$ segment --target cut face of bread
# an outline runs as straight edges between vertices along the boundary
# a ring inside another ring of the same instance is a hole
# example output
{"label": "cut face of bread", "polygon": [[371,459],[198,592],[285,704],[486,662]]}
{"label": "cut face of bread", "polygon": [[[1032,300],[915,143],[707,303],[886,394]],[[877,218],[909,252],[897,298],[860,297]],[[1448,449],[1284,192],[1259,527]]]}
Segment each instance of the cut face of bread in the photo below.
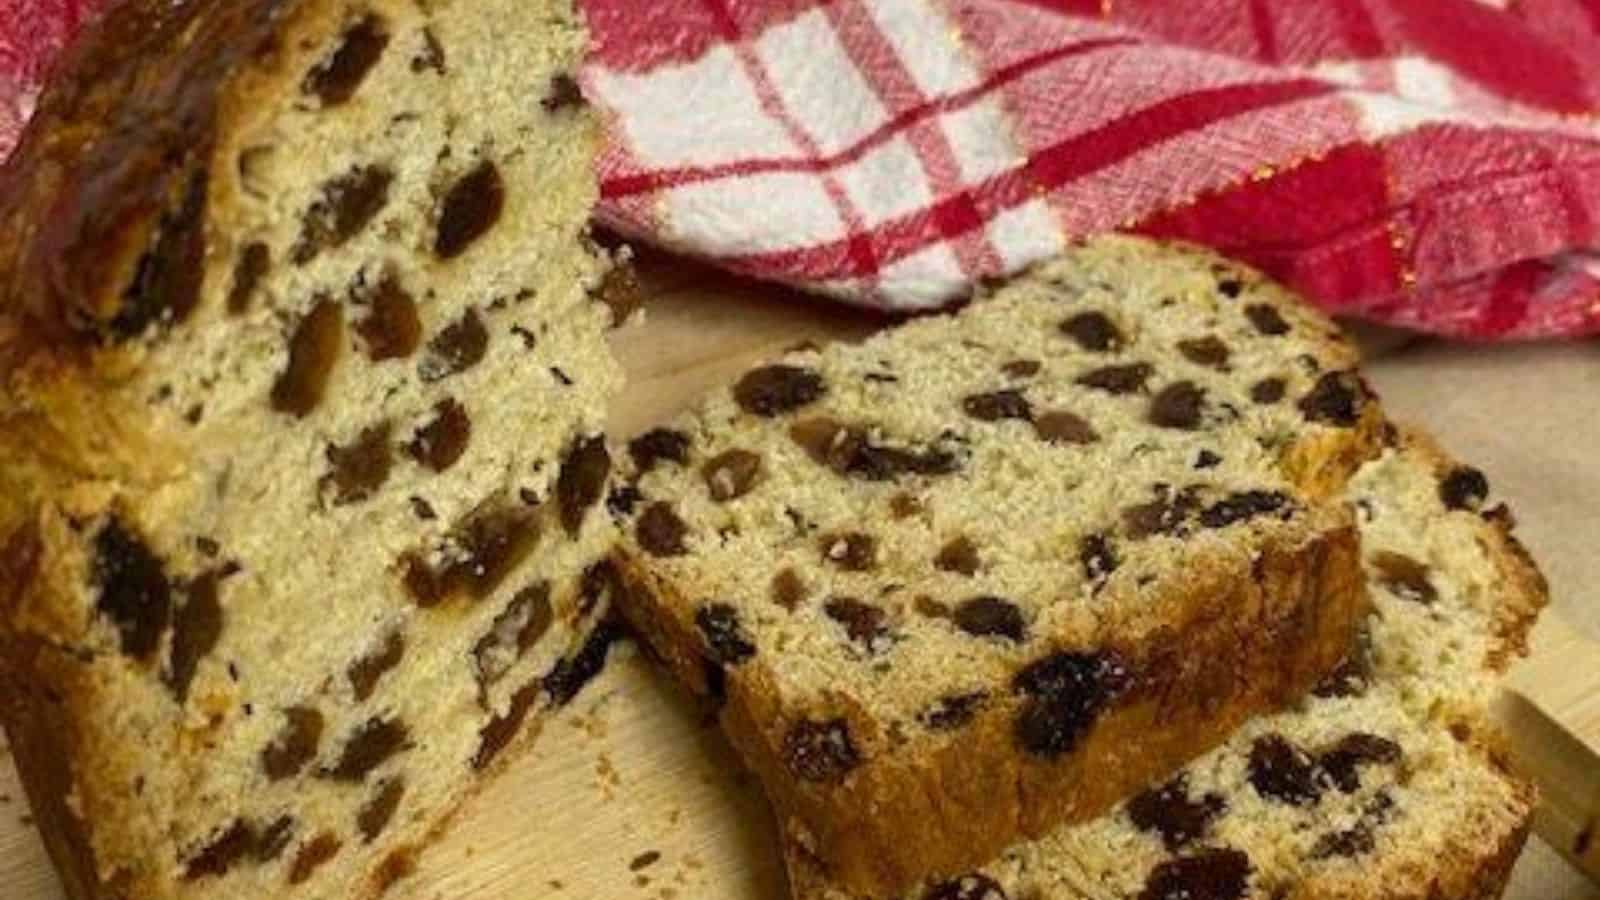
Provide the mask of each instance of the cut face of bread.
{"label": "cut face of bread", "polygon": [[0,249],[0,476],[7,729],[47,840],[72,894],[83,897],[367,897],[408,872],[415,852],[532,730],[543,709],[566,702],[606,656],[613,528],[601,507],[611,469],[601,427],[621,372],[606,350],[605,261],[586,236],[597,129],[571,80],[585,44],[580,20],[565,0],[258,0],[218,3],[131,0],[94,31],[58,76],[5,180]]}
{"label": "cut face of bread", "polygon": [[[1360,511],[1363,553],[1375,607],[1364,649],[1296,710],[1252,721],[1218,749],[1098,820],[1013,846],[988,864],[961,877],[930,882],[905,894],[907,900],[1024,900],[1028,898],[1123,900],[1322,898],[1425,900],[1436,897],[1498,898],[1522,845],[1533,803],[1532,788],[1506,772],[1482,713],[1494,678],[1521,646],[1545,595],[1542,579],[1512,535],[1504,506],[1486,510],[1481,492],[1466,499],[1450,490],[1454,479],[1477,474],[1446,459],[1424,437],[1408,436],[1401,447],[1359,472],[1348,495]],[[852,893],[829,884],[815,864],[791,847],[790,867],[799,899],[846,900]]]}
{"label": "cut face of bread", "polygon": [[619,499],[632,513],[621,557],[633,598],[626,613],[690,686],[726,701],[721,721],[772,797],[789,836],[855,890],[882,895],[929,871],[959,871],[1059,822],[1089,817],[1218,743],[1247,717],[1279,708],[1342,658],[1366,606],[1350,515],[1323,502],[1380,443],[1377,405],[1353,371],[1354,357],[1333,328],[1274,286],[1205,254],[1112,237],[1091,242],[953,315],[916,321],[857,346],[799,351],[751,372],[690,415],[631,444],[636,481]]}

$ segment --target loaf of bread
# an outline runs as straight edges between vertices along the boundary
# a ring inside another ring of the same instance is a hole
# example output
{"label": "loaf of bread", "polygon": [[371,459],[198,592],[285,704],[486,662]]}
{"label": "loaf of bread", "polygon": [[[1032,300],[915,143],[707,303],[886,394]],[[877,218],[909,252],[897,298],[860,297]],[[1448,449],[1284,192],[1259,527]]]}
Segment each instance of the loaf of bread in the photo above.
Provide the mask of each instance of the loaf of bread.
{"label": "loaf of bread", "polygon": [[[1225,745],[1092,823],[1063,828],[1040,840],[1015,845],[971,873],[926,884],[905,894],[907,900],[1426,900],[1490,900],[1500,896],[1523,844],[1534,800],[1532,787],[1509,772],[1484,708],[1507,661],[1525,651],[1526,634],[1547,596],[1541,576],[1513,535],[1506,506],[1487,507],[1483,474],[1450,461],[1427,439],[1413,435],[1357,476],[1348,495],[1358,509],[1365,566],[1376,608],[1361,650],[1296,710],[1251,721]],[[797,900],[850,900],[857,895],[832,885],[800,847],[787,851]]]}
{"label": "loaf of bread", "polygon": [[631,444],[633,475],[613,503],[629,517],[619,563],[629,588],[625,614],[689,687],[723,701],[720,721],[771,797],[788,837],[826,867],[830,877],[867,896],[887,896],[931,871],[965,871],[1019,839],[1095,815],[1222,741],[1245,720],[1293,701],[1342,659],[1367,608],[1354,526],[1336,497],[1356,467],[1381,447],[1381,416],[1338,330],[1277,287],[1208,253],[1123,238],[1099,238],[950,315],[916,321],[854,346],[799,350],[751,372],[680,420]]}
{"label": "loaf of bread", "polygon": [[369,898],[411,870],[416,852],[531,733],[544,710],[567,701],[606,656],[614,526],[602,506],[611,467],[601,427],[621,372],[606,352],[608,263],[587,236],[598,130],[573,81],[586,37],[568,0],[130,0],[97,26],[60,69],[0,187],[0,632],[6,729],[47,845],[73,898]]}

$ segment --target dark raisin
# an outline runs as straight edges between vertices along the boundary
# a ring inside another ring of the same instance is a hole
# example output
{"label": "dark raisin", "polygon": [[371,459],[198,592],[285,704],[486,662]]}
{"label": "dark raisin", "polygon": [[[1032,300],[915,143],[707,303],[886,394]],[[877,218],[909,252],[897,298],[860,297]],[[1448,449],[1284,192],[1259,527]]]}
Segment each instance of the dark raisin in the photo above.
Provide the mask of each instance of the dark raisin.
{"label": "dark raisin", "polygon": [[295,823],[294,819],[288,816],[282,816],[270,824],[259,836],[255,843],[254,858],[259,862],[266,863],[278,859],[293,838]]}
{"label": "dark raisin", "polygon": [[1310,392],[1299,402],[1298,407],[1309,421],[1351,428],[1359,422],[1369,396],[1366,386],[1354,372],[1329,372],[1322,376]]}
{"label": "dark raisin", "polygon": [[408,499],[412,507],[413,513],[419,520],[426,521],[434,521],[438,518],[437,513],[432,506],[426,499],[418,496],[413,496]]}
{"label": "dark raisin", "polygon": [[262,279],[270,269],[271,257],[268,245],[257,241],[246,245],[239,253],[234,267],[233,280],[227,300],[227,308],[230,313],[236,315],[246,312]]}
{"label": "dark raisin", "polygon": [[407,559],[404,582],[413,599],[423,608],[434,607],[458,595],[481,598],[493,592],[510,572],[537,544],[541,534],[537,513],[519,508],[501,507],[491,501],[482,505],[454,528],[448,538],[443,569],[432,565],[420,554],[411,554]]}
{"label": "dark raisin", "polygon": [[1425,564],[1405,555],[1388,551],[1381,551],[1374,554],[1372,562],[1377,571],[1380,584],[1402,599],[1423,605],[1431,605],[1438,599],[1438,592],[1429,579],[1429,569]]}
{"label": "dark raisin", "polygon": [[425,27],[422,32],[424,44],[422,49],[411,61],[410,66],[413,73],[420,73],[431,70],[440,75],[447,73],[447,63],[444,48],[431,28]]}
{"label": "dark raisin", "polygon": [[1193,363],[1226,372],[1231,356],[1230,347],[1215,336],[1205,337],[1180,341],[1177,346],[1182,355]]}
{"label": "dark raisin", "polygon": [[988,699],[989,693],[982,691],[946,696],[936,701],[919,714],[918,719],[929,729],[937,731],[949,731],[963,727],[971,721]]}
{"label": "dark raisin", "polygon": [[207,201],[208,179],[203,168],[191,174],[176,208],[162,212],[154,245],[139,258],[132,281],[124,293],[121,307],[108,326],[113,337],[126,340],[139,336],[153,324],[185,321],[197,305],[205,266],[206,245],[204,215]]}
{"label": "dark raisin", "polygon": [[1364,733],[1353,733],[1343,738],[1332,748],[1322,753],[1319,758],[1320,765],[1338,788],[1345,793],[1353,793],[1361,787],[1359,768],[1367,764],[1394,764],[1400,762],[1403,754],[1399,745],[1392,741],[1375,735]]}
{"label": "dark raisin", "polygon": [[850,639],[869,649],[880,639],[888,635],[885,621],[887,617],[883,609],[849,597],[836,597],[825,602],[824,611],[830,618],[844,626]]}
{"label": "dark raisin", "polygon": [[721,454],[707,462],[702,469],[702,474],[712,500],[719,502],[727,502],[743,496],[753,488],[761,474],[763,461],[759,454],[739,449],[733,449]]}
{"label": "dark raisin", "polygon": [[695,621],[707,644],[709,656],[713,662],[725,666],[737,665],[755,655],[756,649],[742,629],[737,612],[732,606],[722,603],[713,603],[699,609],[696,614]]}
{"label": "dark raisin", "polygon": [[1235,299],[1239,297],[1243,290],[1243,282],[1236,278],[1223,278],[1217,282],[1218,291],[1224,296],[1230,299]]}
{"label": "dark raisin", "polygon": [[1318,767],[1308,755],[1280,735],[1271,734],[1256,739],[1250,753],[1248,775],[1250,782],[1262,797],[1295,806],[1311,806],[1319,801],[1324,789]]}
{"label": "dark raisin", "polygon": [[305,78],[302,88],[305,93],[319,97],[324,108],[343,104],[351,98],[384,52],[390,39],[382,21],[376,16],[368,15],[344,32],[340,45],[331,56],[310,71]]}
{"label": "dark raisin", "polygon": [[498,168],[486,159],[452,185],[442,200],[433,252],[442,259],[452,259],[462,254],[497,223],[504,210],[505,188]]}
{"label": "dark raisin", "polygon": [[316,869],[334,858],[342,848],[342,844],[332,833],[323,833],[301,848],[295,857],[289,873],[288,880],[291,885],[297,885],[309,879]]}
{"label": "dark raisin", "polygon": [[471,434],[471,420],[463,406],[453,398],[447,398],[434,405],[433,419],[417,430],[405,450],[416,462],[437,473],[445,472],[461,458],[470,442]]}
{"label": "dark raisin", "polygon": [[1320,836],[1310,849],[1309,855],[1312,860],[1321,860],[1333,858],[1352,858],[1370,853],[1374,850],[1376,845],[1371,826],[1365,822],[1359,822],[1350,828],[1327,833]]}
{"label": "dark raisin", "polygon": [[565,706],[573,700],[582,689],[602,671],[607,660],[610,647],[624,637],[621,627],[609,622],[604,622],[593,631],[580,650],[572,658],[561,660],[543,680],[543,688],[557,707]]}
{"label": "dark raisin", "polygon": [[334,766],[320,770],[319,776],[340,781],[360,781],[394,755],[409,747],[409,730],[399,721],[373,718],[367,721],[348,737],[338,761]]}
{"label": "dark raisin", "polygon": [[1083,418],[1071,412],[1056,410],[1041,415],[1034,422],[1035,432],[1040,439],[1053,444],[1064,445],[1086,445],[1098,441],[1100,437],[1093,427]]}
{"label": "dark raisin", "polygon": [[1172,853],[1205,836],[1211,824],[1226,808],[1225,798],[1215,793],[1209,793],[1195,800],[1189,797],[1187,777],[1180,775],[1166,784],[1146,791],[1136,796],[1128,803],[1127,810],[1133,824],[1144,831],[1159,833],[1168,851]]}
{"label": "dark raisin", "polygon": [[1160,427],[1183,430],[1195,430],[1200,426],[1204,407],[1205,391],[1190,381],[1182,381],[1171,384],[1158,393],[1152,400],[1149,412],[1149,421]]}
{"label": "dark raisin", "polygon": [[435,382],[470,369],[482,361],[487,352],[489,334],[477,309],[468,309],[459,320],[446,327],[428,343],[428,352],[419,365],[419,377],[425,382]]}
{"label": "dark raisin", "polygon": [[1003,390],[994,392],[967,396],[963,402],[963,409],[968,416],[981,421],[994,422],[1010,419],[1032,422],[1033,411],[1026,397],[1020,392],[1012,390]]}
{"label": "dark raisin", "polygon": [[615,517],[623,517],[631,515],[638,503],[644,499],[644,495],[636,486],[629,484],[615,486],[608,496],[606,502],[607,509]]}
{"label": "dark raisin", "polygon": [[975,545],[969,537],[961,536],[950,540],[934,558],[935,566],[941,570],[971,576],[977,572],[981,564]]}
{"label": "dark raisin", "polygon": [[353,327],[363,341],[367,358],[374,362],[409,358],[421,345],[422,329],[417,304],[392,273],[386,272],[369,294],[363,297],[369,307],[368,314]]}
{"label": "dark raisin", "polygon": [[223,613],[218,600],[219,575],[214,572],[199,576],[188,585],[186,602],[175,616],[170,653],[170,667],[166,682],[180,704],[185,702],[200,660],[213,650],[220,637],[223,625]]}
{"label": "dark raisin", "polygon": [[1481,470],[1468,466],[1462,466],[1452,470],[1440,482],[1439,495],[1446,508],[1452,510],[1477,510],[1487,498],[1490,488],[1487,478]]}
{"label": "dark raisin", "polygon": [[310,761],[316,757],[324,728],[324,718],[318,710],[307,707],[292,707],[284,711],[285,723],[272,743],[262,750],[260,759],[262,768],[269,780],[276,782],[299,774]]}
{"label": "dark raisin", "polygon": [[475,770],[482,770],[490,764],[518,733],[527,715],[540,695],[542,684],[530,684],[519,689],[512,697],[508,710],[504,714],[491,718],[479,731],[479,745],[471,764]]}
{"label": "dark raisin", "polygon": [[1193,489],[1175,492],[1168,486],[1161,484],[1158,488],[1156,500],[1130,507],[1123,511],[1124,526],[1129,537],[1136,540],[1156,535],[1175,535],[1181,533],[1198,505],[1198,499]]}
{"label": "dark raisin", "polygon": [[921,900],[1008,900],[1007,895],[996,881],[979,873],[972,873],[956,879],[942,882],[931,886]]}
{"label": "dark raisin", "polygon": [[561,73],[552,78],[547,95],[541,101],[541,105],[544,110],[551,113],[583,105],[583,97],[577,80],[571,74]]}
{"label": "dark raisin", "polygon": [[379,836],[386,827],[397,810],[405,792],[405,784],[402,778],[396,777],[384,781],[376,792],[358,812],[357,825],[365,843],[369,844]]}
{"label": "dark raisin", "polygon": [[1193,855],[1164,861],[1153,869],[1138,900],[1238,900],[1246,895],[1252,870],[1248,855],[1238,850],[1224,848],[1203,850]]}
{"label": "dark raisin", "polygon": [[1084,350],[1096,352],[1107,352],[1121,349],[1124,343],[1123,336],[1114,323],[1104,313],[1092,311],[1077,314],[1062,322],[1059,327],[1061,332],[1075,340]]}
{"label": "dark raisin", "polygon": [[325,493],[332,488],[332,505],[343,506],[364,501],[377,492],[388,479],[392,467],[391,428],[389,422],[383,422],[362,431],[353,442],[345,446],[329,444],[324,453],[331,470],[319,480],[319,486]]}
{"label": "dark raisin", "polygon": [[633,439],[628,446],[629,453],[640,476],[654,469],[658,462],[665,460],[682,465],[687,464],[690,439],[686,433],[668,428],[656,428]]}
{"label": "dark raisin", "polygon": [[790,437],[818,464],[826,466],[838,474],[870,481],[887,481],[902,474],[943,475],[956,471],[961,463],[953,453],[937,448],[910,450],[873,445],[865,429],[846,427],[830,419],[812,419],[798,423],[790,429]]}
{"label": "dark raisin", "polygon": [[953,622],[963,631],[974,636],[988,636],[1001,637],[1019,643],[1026,639],[1027,627],[1022,611],[1013,603],[1005,599],[991,596],[984,596],[966,600],[955,609]]}
{"label": "dark raisin", "polygon": [[1284,493],[1254,490],[1232,494],[1202,511],[1200,515],[1201,524],[1206,528],[1219,529],[1262,516],[1276,514],[1293,508],[1292,500]]}
{"label": "dark raisin", "polygon": [[647,507],[639,519],[636,532],[639,543],[650,554],[659,557],[671,557],[684,555],[687,551],[685,540],[689,527],[677,515],[670,504],[663,502],[656,502]]}
{"label": "dark raisin", "polygon": [[802,721],[791,728],[784,739],[783,756],[787,769],[796,777],[804,781],[823,783],[838,783],[859,766],[861,759],[845,720],[840,718],[826,721]]}
{"label": "dark raisin", "polygon": [[1087,535],[1080,541],[1079,556],[1086,578],[1092,582],[1098,582],[1110,576],[1119,566],[1120,562],[1111,541],[1105,535]]}
{"label": "dark raisin", "polygon": [[826,387],[820,374],[809,369],[786,365],[772,365],[750,371],[736,384],[733,394],[738,405],[750,414],[770,418],[797,410],[813,403],[825,394]]}
{"label": "dark raisin", "polygon": [[1223,462],[1223,458],[1218,454],[1211,450],[1207,449],[1202,449],[1198,454],[1194,466],[1195,469],[1200,470],[1215,468]]}
{"label": "dark raisin", "polygon": [[557,481],[556,492],[562,525],[570,537],[578,537],[586,512],[600,500],[610,473],[611,458],[604,436],[596,436],[578,440],[563,462]]}
{"label": "dark raisin", "polygon": [[171,615],[172,591],[162,562],[138,536],[115,518],[111,518],[96,537],[92,580],[101,588],[96,609],[109,619],[118,631],[122,653],[141,659],[149,657],[158,647]]}
{"label": "dark raisin", "polygon": [[1028,378],[1038,374],[1043,365],[1038,360],[1018,359],[1009,362],[1003,365],[1001,371],[1008,376],[1014,378]]}
{"label": "dark raisin", "polygon": [[344,319],[340,305],[323,297],[299,323],[290,339],[287,366],[275,382],[271,394],[273,410],[300,418],[307,416],[322,402],[343,346]]}
{"label": "dark raisin", "polygon": [[1144,391],[1148,380],[1154,373],[1154,369],[1149,363],[1140,363],[1105,367],[1088,372],[1076,379],[1079,385],[1104,391],[1116,395],[1124,395]]}
{"label": "dark raisin", "polygon": [[873,570],[877,565],[877,540],[870,535],[859,533],[845,533],[824,536],[819,542],[823,558],[844,570],[857,572]]}
{"label": "dark raisin", "polygon": [[1015,736],[1026,751],[1039,757],[1056,758],[1071,752],[1092,727],[1102,711],[1128,687],[1130,679],[1124,664],[1115,654],[1059,651],[1030,664],[1015,676],[1012,687],[1027,698],[1015,722]]}
{"label": "dark raisin", "polygon": [[786,568],[778,573],[773,579],[771,592],[774,602],[791,612],[796,610],[806,599],[808,592],[805,584],[793,568]]}
{"label": "dark raisin", "polygon": [[382,676],[397,666],[402,660],[405,649],[404,635],[396,631],[390,633],[381,645],[349,664],[346,673],[356,701],[364,701],[370,697]]}
{"label": "dark raisin", "polygon": [[1256,403],[1262,405],[1271,405],[1280,402],[1286,394],[1287,386],[1285,380],[1281,378],[1267,378],[1253,385],[1250,392],[1251,399]]}
{"label": "dark raisin", "polygon": [[1360,696],[1365,692],[1372,674],[1371,650],[1368,645],[1370,637],[1359,638],[1351,652],[1313,688],[1312,692],[1316,697],[1327,698]]}
{"label": "dark raisin", "polygon": [[550,599],[550,586],[548,582],[539,582],[518,592],[504,610],[496,618],[487,634],[474,647],[474,658],[479,684],[485,687],[497,683],[518,659],[544,636],[555,618]]}
{"label": "dark raisin", "polygon": [[321,190],[321,197],[308,208],[302,222],[301,233],[291,252],[291,259],[297,266],[308,263],[324,250],[339,247],[365,228],[386,206],[394,176],[393,171],[383,166],[374,165],[354,168],[349,172],[325,183]]}
{"label": "dark raisin", "polygon": [[1257,331],[1266,336],[1281,336],[1290,332],[1290,327],[1276,307],[1265,304],[1256,304],[1246,307],[1245,314]]}
{"label": "dark raisin", "polygon": [[183,878],[189,880],[224,875],[239,862],[252,853],[257,845],[257,837],[251,824],[242,820],[236,820],[188,861]]}

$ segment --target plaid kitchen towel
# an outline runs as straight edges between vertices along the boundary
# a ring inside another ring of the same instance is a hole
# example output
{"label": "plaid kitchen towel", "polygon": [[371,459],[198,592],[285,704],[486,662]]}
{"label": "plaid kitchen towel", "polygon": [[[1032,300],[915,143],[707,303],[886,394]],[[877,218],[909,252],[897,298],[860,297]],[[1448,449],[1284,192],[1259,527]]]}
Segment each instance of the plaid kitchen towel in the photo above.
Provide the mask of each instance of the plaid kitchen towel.
{"label": "plaid kitchen towel", "polygon": [[[966,295],[976,281],[1013,272],[1092,232],[1116,229],[1205,243],[1264,268],[1334,312],[1440,334],[1488,340],[1600,333],[1600,0],[670,0],[584,0],[596,46],[583,85],[607,117],[610,139],[602,160],[602,221],[631,237],[701,257],[726,268],[869,306],[905,311],[936,307]],[[14,136],[46,60],[83,20],[95,0],[0,0],[0,151]]]}

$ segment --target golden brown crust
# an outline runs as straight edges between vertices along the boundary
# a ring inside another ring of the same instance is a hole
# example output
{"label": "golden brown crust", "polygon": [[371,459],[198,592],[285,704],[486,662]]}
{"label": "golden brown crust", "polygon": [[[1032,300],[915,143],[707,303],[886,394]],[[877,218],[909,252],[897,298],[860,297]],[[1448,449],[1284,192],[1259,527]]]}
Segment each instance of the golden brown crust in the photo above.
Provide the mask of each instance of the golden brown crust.
{"label": "golden brown crust", "polygon": [[[1044,762],[1023,752],[1016,743],[1014,698],[992,703],[955,736],[919,752],[902,752],[865,762],[837,785],[798,782],[784,763],[783,745],[795,711],[785,709],[759,665],[726,672],[720,722],[745,761],[763,781],[788,839],[831,866],[827,877],[849,884],[866,896],[889,896],[932,874],[955,875],[982,864],[1020,836],[1036,838],[1057,825],[1096,817],[1134,791],[1217,745],[1249,717],[1280,708],[1299,697],[1344,656],[1367,606],[1354,530],[1348,527],[1324,532],[1300,547],[1265,547],[1252,578],[1241,581],[1220,570],[1198,572],[1170,625],[1112,649],[1125,661],[1135,686],[1101,716],[1081,744],[1055,761]],[[693,625],[672,612],[687,607],[641,561],[620,557],[626,588],[625,614],[685,683],[701,694],[716,692],[718,678],[703,657]],[[873,722],[844,695],[821,714],[845,717],[854,733],[870,735]]]}

